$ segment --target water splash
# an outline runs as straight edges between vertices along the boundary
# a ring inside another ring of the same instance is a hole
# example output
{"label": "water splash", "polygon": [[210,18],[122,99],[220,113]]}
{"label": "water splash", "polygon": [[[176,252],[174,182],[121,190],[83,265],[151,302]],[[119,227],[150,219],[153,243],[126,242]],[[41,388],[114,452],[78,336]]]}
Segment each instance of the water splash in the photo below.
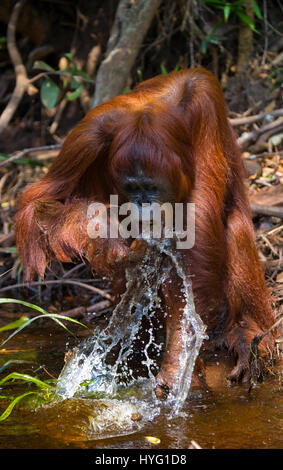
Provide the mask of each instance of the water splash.
{"label": "water splash", "polygon": [[[158,293],[169,272],[165,269],[161,274],[162,257],[157,257],[155,247],[149,246],[140,265],[129,267],[126,271],[126,292],[122,295],[121,300],[114,310],[107,328],[100,332],[96,330],[93,336],[83,343],[79,348],[75,348],[66,363],[58,379],[56,393],[63,398],[72,397],[79,389],[81,384],[88,382],[88,391],[104,392],[108,395],[116,395],[118,384],[121,384],[125,378],[127,385],[133,381],[132,373],[127,367],[127,360],[132,352],[133,343],[137,335],[143,316],[151,316],[160,303]],[[114,364],[110,365],[107,360],[116,346],[120,348]],[[153,378],[149,361],[147,361],[149,375]]]}
{"label": "water splash", "polygon": [[[41,434],[46,434],[67,442],[73,441],[94,440],[125,436],[138,432],[144,427],[145,422],[150,422],[160,414],[160,408],[148,406],[148,400],[143,397],[143,399],[137,397],[128,399],[108,398],[94,399],[73,397],[62,401],[55,401],[47,405],[40,406],[36,411],[34,417],[36,429],[40,429]],[[142,419],[132,419],[135,417],[142,416]]]}
{"label": "water splash", "polygon": [[[156,241],[152,239],[146,239],[148,245],[142,262],[137,266],[130,266],[126,271],[126,290],[114,311],[106,329],[101,331],[96,330],[93,336],[84,342],[79,348],[75,348],[66,363],[58,379],[56,395],[64,399],[87,394],[96,394],[114,399],[118,396],[121,388],[129,387],[136,383],[136,379],[129,365],[128,360],[133,353],[133,346],[139,331],[143,316],[150,320],[161,304],[159,293],[162,285],[168,277],[171,269],[175,269],[183,284],[182,293],[184,297],[185,304],[182,317],[182,347],[180,363],[180,367],[175,380],[173,389],[162,406],[169,405],[171,417],[179,413],[189,392],[194,365],[204,338],[206,338],[206,328],[201,319],[195,310],[191,281],[185,273],[182,263],[182,259],[175,248],[172,240]],[[160,404],[156,399],[154,391],[156,383],[153,371],[156,366],[155,358],[150,357],[150,349],[153,345],[156,351],[161,345],[156,345],[151,322],[148,330],[149,338],[143,351],[152,393],[146,400],[152,412],[150,416],[155,416]],[[139,401],[141,412],[145,405],[144,399]]]}
{"label": "water splash", "polygon": [[179,256],[171,248],[169,249],[165,246],[161,245],[160,250],[169,256],[174,265],[177,273],[183,282],[183,292],[185,303],[181,324],[182,330],[181,334],[182,340],[182,350],[180,360],[180,367],[174,383],[173,389],[168,399],[173,404],[172,413],[174,416],[180,411],[186,399],[190,389],[191,382],[194,366],[200,350],[203,340],[207,339],[206,328],[199,315],[195,312],[194,300],[191,281],[185,273]]}

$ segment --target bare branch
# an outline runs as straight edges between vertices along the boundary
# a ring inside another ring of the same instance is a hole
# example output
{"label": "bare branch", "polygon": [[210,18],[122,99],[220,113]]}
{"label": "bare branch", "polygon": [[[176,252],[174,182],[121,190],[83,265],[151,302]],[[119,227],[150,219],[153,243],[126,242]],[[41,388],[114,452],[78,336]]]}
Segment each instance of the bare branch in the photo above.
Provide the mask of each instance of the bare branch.
{"label": "bare branch", "polygon": [[7,159],[0,162],[0,167],[4,166],[21,158],[25,155],[30,153],[47,151],[60,149],[63,146],[60,144],[53,144],[55,145],[51,145],[38,147],[27,148],[17,152]]}
{"label": "bare branch", "polygon": [[19,16],[20,13],[26,0],[19,0],[15,5],[13,10],[11,16],[10,20],[8,24],[7,35],[7,45],[10,57],[13,64],[16,76],[16,85],[11,97],[6,107],[2,113],[0,117],[0,133],[4,130],[9,123],[13,116],[29,84],[27,74],[20,55],[16,45],[16,27]]}
{"label": "bare branch", "polygon": [[250,205],[251,211],[257,214],[260,214],[268,216],[272,216],[277,217],[283,219],[283,207],[275,206],[267,206],[256,204],[251,203]]}
{"label": "bare branch", "polygon": [[250,141],[254,139],[260,135],[268,131],[273,130],[274,130],[274,133],[281,129],[283,126],[283,118],[280,118],[275,121],[268,124],[256,130],[247,133],[247,132],[241,135],[238,139],[238,144],[243,147],[247,145]]}
{"label": "bare branch", "polygon": [[50,280],[36,281],[29,283],[20,283],[8,286],[0,289],[0,292],[2,292],[16,288],[22,287],[26,287],[29,288],[30,286],[43,285],[66,284],[70,284],[75,285],[79,287],[82,287],[102,296],[103,297],[111,301],[113,301],[113,299],[111,295],[103,290],[98,288],[79,281],[66,279],[59,279],[55,280]]}
{"label": "bare branch", "polygon": [[266,112],[260,113],[256,115],[247,117],[234,118],[229,120],[232,126],[236,126],[246,124],[250,124],[265,118],[267,116],[272,116],[274,117],[283,116],[283,109],[279,109],[271,112]]}

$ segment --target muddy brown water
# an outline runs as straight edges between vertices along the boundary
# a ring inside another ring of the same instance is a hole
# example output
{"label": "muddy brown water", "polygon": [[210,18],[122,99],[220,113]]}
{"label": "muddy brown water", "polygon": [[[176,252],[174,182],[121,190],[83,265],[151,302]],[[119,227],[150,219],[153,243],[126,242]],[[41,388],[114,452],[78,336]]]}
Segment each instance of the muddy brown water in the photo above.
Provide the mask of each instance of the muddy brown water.
{"label": "muddy brown water", "polygon": [[[113,437],[106,437],[98,432],[94,439],[89,427],[92,418],[101,412],[97,400],[85,399],[72,399],[38,408],[34,411],[18,405],[7,420],[0,423],[0,449],[62,449],[66,448],[105,449],[187,449],[193,439],[203,448],[228,449],[283,449],[283,402],[282,385],[277,377],[270,377],[248,394],[248,385],[238,385],[228,386],[225,377],[231,366],[231,360],[223,354],[216,354],[207,360],[206,379],[210,390],[196,390],[188,397],[180,415],[169,419],[165,408],[150,421],[140,425],[139,429],[126,432],[123,427],[115,432]],[[46,371],[54,377],[58,376],[63,365],[64,355],[66,351],[66,333],[55,325],[48,327],[28,328],[10,341],[0,352],[0,368],[9,361],[9,366],[0,374],[1,378],[13,371],[36,375],[44,380],[48,378]],[[0,388],[0,395],[17,396],[35,388],[15,381],[13,384]],[[154,445],[146,440],[146,436],[157,437],[161,443]],[[2,399],[0,403],[0,413],[10,403]],[[7,336],[3,332],[1,339]]]}

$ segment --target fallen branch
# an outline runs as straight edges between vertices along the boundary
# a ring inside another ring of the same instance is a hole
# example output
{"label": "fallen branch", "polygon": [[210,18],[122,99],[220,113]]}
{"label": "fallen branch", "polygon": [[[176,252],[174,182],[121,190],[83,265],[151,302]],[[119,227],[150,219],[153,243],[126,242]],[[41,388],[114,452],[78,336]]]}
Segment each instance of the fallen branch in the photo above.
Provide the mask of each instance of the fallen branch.
{"label": "fallen branch", "polygon": [[56,145],[52,145],[37,147],[27,148],[17,152],[7,159],[0,162],[0,167],[12,162],[21,158],[25,155],[30,153],[47,151],[60,149],[63,146],[60,144],[54,144]]}
{"label": "fallen branch", "polygon": [[232,126],[236,126],[246,124],[250,124],[265,118],[267,116],[271,116],[276,117],[283,116],[283,109],[280,109],[269,112],[265,112],[257,114],[257,115],[245,117],[235,118],[229,119],[230,122]]}
{"label": "fallen branch", "polygon": [[265,243],[269,248],[273,254],[274,254],[277,259],[278,256],[278,252],[276,252],[276,251],[269,240],[268,239],[264,234],[260,234],[260,237]]}
{"label": "fallen branch", "polygon": [[271,157],[279,155],[279,156],[283,155],[283,151],[276,151],[274,152],[265,152],[258,154],[252,154],[246,157],[244,157],[244,160],[249,160],[264,159],[268,157]]}
{"label": "fallen branch", "polygon": [[62,277],[65,278],[67,278],[76,271],[82,267],[85,267],[85,263],[80,263],[76,265],[72,268],[66,272],[65,273]]}
{"label": "fallen branch", "polygon": [[250,206],[251,210],[256,214],[259,214],[268,216],[272,216],[277,217],[283,219],[283,207],[275,206],[267,206],[256,204],[251,203]]}
{"label": "fallen branch", "polygon": [[73,280],[65,279],[60,279],[56,280],[36,281],[35,281],[28,284],[26,283],[20,283],[5,287],[1,289],[0,290],[1,293],[5,291],[10,290],[15,288],[26,287],[28,288],[32,286],[41,285],[67,284],[70,284],[85,288],[97,294],[98,294],[112,302],[113,300],[112,296],[104,291],[104,290],[98,288],[94,286],[91,286],[82,282]]}
{"label": "fallen branch", "polygon": [[72,318],[78,318],[85,315],[91,313],[95,315],[93,316],[99,316],[103,313],[105,309],[109,308],[111,306],[111,302],[108,300],[103,300],[91,305],[86,307],[84,306],[77,307],[66,311],[62,311],[61,314]]}
{"label": "fallen branch", "polygon": [[274,133],[283,128],[283,118],[279,118],[279,119],[260,128],[251,132],[246,132],[241,135],[238,139],[238,144],[243,147],[247,145],[250,141],[254,139],[260,135],[268,131],[272,130],[275,132]]}

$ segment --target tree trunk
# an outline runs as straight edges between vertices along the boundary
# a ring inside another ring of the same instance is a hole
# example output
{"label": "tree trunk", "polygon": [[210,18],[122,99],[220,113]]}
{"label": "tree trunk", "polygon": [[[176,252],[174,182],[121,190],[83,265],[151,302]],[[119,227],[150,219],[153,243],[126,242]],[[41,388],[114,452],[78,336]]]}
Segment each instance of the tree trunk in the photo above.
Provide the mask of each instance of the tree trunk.
{"label": "tree trunk", "polygon": [[141,46],[144,38],[155,14],[162,0],[120,0],[111,32],[107,47],[106,56],[99,68],[96,79],[96,88],[92,103],[92,108],[114,97],[122,92]]}
{"label": "tree trunk", "polygon": [[[253,31],[248,24],[241,20],[240,25],[238,40],[238,52],[237,69],[236,73],[238,77],[245,75],[251,55],[253,46]],[[245,9],[245,13],[251,22],[254,22],[254,0],[247,0]]]}

